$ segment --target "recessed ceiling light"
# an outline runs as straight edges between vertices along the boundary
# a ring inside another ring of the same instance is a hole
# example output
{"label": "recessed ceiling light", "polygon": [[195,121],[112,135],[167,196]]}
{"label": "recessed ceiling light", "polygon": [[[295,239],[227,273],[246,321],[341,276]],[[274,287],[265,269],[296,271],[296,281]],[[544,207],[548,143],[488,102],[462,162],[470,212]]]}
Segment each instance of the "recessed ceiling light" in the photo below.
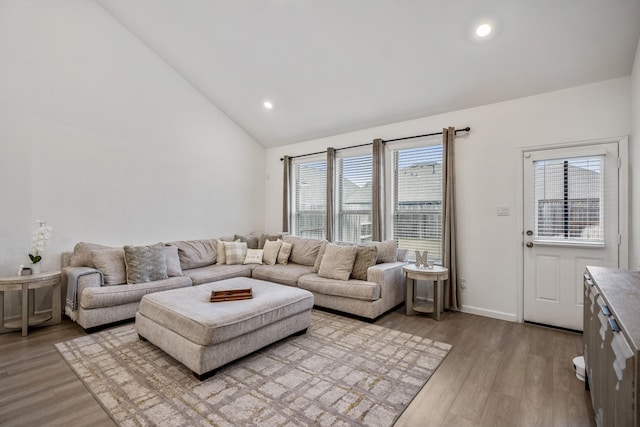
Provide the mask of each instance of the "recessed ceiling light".
{"label": "recessed ceiling light", "polygon": [[263,104],[265,108],[270,110],[271,109],[273,108],[273,103],[267,100],[266,102],[265,100]]}
{"label": "recessed ceiling light", "polygon": [[476,29],[476,35],[479,37],[485,37],[489,35],[490,34],[492,29],[491,25],[487,24],[480,24]]}

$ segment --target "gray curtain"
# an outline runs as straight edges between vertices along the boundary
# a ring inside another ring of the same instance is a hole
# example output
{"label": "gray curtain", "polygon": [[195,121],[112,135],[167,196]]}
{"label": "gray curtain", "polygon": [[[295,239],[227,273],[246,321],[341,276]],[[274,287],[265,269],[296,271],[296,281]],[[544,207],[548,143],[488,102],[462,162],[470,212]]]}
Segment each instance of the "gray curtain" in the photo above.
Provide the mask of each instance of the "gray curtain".
{"label": "gray curtain", "polygon": [[384,145],[382,139],[377,139],[373,140],[372,159],[373,164],[372,173],[373,177],[372,182],[372,237],[373,241],[382,241],[385,239],[384,228],[384,189],[383,185],[384,181]]}
{"label": "gray curtain", "polygon": [[444,306],[448,309],[458,309],[459,291],[457,280],[457,258],[456,235],[455,208],[455,187],[454,154],[455,128],[450,126],[448,129],[443,129],[443,166],[442,170],[443,182],[443,265],[449,269],[449,279],[446,281],[444,291]]}
{"label": "gray curtain", "polygon": [[334,183],[335,151],[334,147],[327,147],[327,156],[326,160],[327,164],[326,190],[327,188],[326,201],[326,239],[329,241],[333,241],[333,223],[334,201]]}
{"label": "gray curtain", "polygon": [[283,161],[283,211],[282,232],[290,232],[289,228],[290,226],[290,201],[291,195],[291,158],[288,156],[284,156]]}

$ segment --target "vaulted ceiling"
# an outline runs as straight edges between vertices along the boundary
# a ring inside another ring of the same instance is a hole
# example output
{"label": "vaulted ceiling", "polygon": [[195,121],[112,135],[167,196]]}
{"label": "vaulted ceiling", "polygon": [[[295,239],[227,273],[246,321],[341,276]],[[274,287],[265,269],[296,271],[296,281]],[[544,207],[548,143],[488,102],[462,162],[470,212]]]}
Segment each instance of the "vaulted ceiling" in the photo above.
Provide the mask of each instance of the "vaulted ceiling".
{"label": "vaulted ceiling", "polygon": [[[640,33],[640,0],[400,0],[97,0],[108,12],[262,145],[270,147],[476,106],[630,75]],[[475,28],[483,21],[492,24],[493,32],[483,40],[474,35]],[[262,104],[267,99],[275,106],[269,111]]]}

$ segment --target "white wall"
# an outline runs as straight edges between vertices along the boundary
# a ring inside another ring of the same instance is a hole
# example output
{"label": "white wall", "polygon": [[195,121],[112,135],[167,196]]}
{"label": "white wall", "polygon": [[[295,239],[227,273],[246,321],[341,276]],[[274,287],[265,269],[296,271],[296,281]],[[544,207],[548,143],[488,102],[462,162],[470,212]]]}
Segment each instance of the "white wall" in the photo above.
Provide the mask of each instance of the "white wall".
{"label": "white wall", "polygon": [[45,219],[53,228],[53,237],[43,256],[44,269],[59,267],[60,252],[72,249],[78,241],[118,245],[145,244],[178,239],[207,238],[264,229],[263,205],[264,149],[121,25],[97,3],[83,0],[33,1],[0,1],[0,274],[15,274],[19,264],[26,264],[36,219]]}
{"label": "white wall", "polygon": [[[281,228],[282,178],[282,166],[279,158],[285,155],[295,155],[324,150],[327,146],[340,147],[369,142],[376,138],[389,139],[438,131],[447,126],[471,127],[473,131],[466,137],[459,137],[456,142],[457,166],[457,196],[461,277],[467,279],[468,287],[461,296],[464,311],[517,321],[520,302],[519,297],[522,238],[519,222],[521,207],[517,205],[520,189],[518,152],[520,148],[596,139],[625,135],[630,132],[630,78],[621,78],[580,87],[379,127],[267,150],[265,159],[266,185],[266,229],[275,230]],[[496,208],[499,204],[511,206],[511,216],[496,217]]]}
{"label": "white wall", "polygon": [[630,152],[630,205],[631,231],[629,268],[640,271],[640,144],[640,40],[639,40],[636,52],[631,79],[631,134],[629,146]]}

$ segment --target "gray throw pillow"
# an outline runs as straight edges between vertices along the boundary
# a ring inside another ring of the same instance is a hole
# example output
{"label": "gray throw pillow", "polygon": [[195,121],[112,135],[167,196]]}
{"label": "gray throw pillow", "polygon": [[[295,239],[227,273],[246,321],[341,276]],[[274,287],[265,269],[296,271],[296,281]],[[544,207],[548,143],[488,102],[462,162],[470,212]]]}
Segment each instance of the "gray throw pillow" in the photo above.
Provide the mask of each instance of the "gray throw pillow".
{"label": "gray throw pillow", "polygon": [[167,268],[167,273],[168,277],[176,277],[183,276],[179,255],[178,247],[171,245],[165,245],[165,256]]}
{"label": "gray throw pillow", "polygon": [[240,240],[238,241],[244,242],[247,244],[247,248],[250,249],[258,249],[259,240],[258,236],[248,235],[239,235],[235,234],[233,240],[235,241]]}
{"label": "gray throw pillow", "polygon": [[378,264],[382,263],[395,262],[397,261],[397,245],[395,241],[391,240],[380,242],[369,242],[364,244],[369,245],[376,246],[378,250],[377,261]]}
{"label": "gray throw pillow", "polygon": [[127,283],[132,284],[168,279],[164,243],[157,243],[157,244],[146,246],[124,246],[124,253],[127,275]]}
{"label": "gray throw pillow", "polygon": [[103,273],[104,285],[108,286],[124,284],[127,282],[126,267],[124,257],[124,250],[121,248],[113,248],[111,249],[104,249],[92,250],[91,253],[92,259],[95,267]]}
{"label": "gray throw pillow", "polygon": [[319,269],[318,275],[322,277],[346,281],[350,277],[353,267],[357,250],[356,246],[343,246],[331,243],[328,243],[326,247]]}
{"label": "gray throw pillow", "polygon": [[377,256],[377,246],[368,246],[358,245],[357,248],[355,261],[353,267],[351,274],[351,278],[367,281],[367,276],[368,268],[373,266],[376,264]]}

